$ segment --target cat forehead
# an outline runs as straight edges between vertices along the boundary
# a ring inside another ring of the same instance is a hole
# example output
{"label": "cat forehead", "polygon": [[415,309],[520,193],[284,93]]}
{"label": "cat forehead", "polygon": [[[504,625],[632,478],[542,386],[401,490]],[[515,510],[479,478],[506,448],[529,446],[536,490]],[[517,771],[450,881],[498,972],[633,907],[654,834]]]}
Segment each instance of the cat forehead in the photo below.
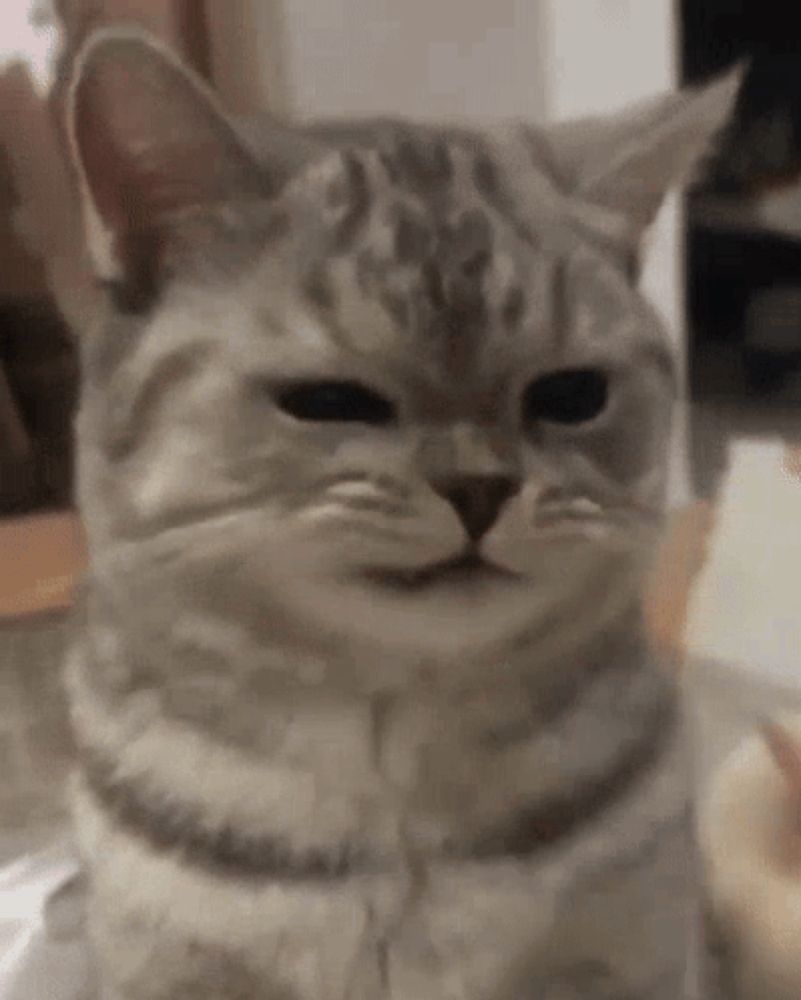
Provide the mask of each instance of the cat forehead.
{"label": "cat forehead", "polygon": [[624,314],[631,294],[621,265],[590,226],[581,227],[563,208],[566,202],[546,164],[539,170],[529,158],[524,190],[501,151],[473,135],[446,136],[404,128],[359,144],[348,144],[322,158],[291,182],[284,196],[293,243],[294,277],[303,305],[351,348],[362,338],[368,350],[410,347],[452,369],[461,360],[465,365],[505,345],[511,351],[536,330],[549,329],[549,337],[565,333],[565,296],[575,304],[594,295],[608,327]]}

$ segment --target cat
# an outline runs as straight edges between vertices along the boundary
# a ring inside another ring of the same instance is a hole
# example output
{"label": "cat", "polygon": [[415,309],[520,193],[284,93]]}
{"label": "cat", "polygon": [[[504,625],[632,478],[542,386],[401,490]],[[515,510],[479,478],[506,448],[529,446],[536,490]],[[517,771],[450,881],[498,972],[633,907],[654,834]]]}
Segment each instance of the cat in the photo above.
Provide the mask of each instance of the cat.
{"label": "cat", "polygon": [[698,891],[683,737],[671,677],[654,661],[643,634],[639,592],[663,522],[665,456],[677,371],[668,335],[636,286],[641,243],[668,189],[690,177],[728,120],[739,82],[732,74],[699,90],[666,95],[614,117],[558,126],[425,124],[393,119],[301,125],[233,122],[202,83],[159,43],[135,30],[106,29],[91,37],[74,63],[66,123],[93,264],[106,293],[105,317],[82,340],[82,397],[77,421],[79,498],[90,560],[81,603],[82,630],[68,665],[72,717],[81,761],[74,794],[76,827],[91,886],[89,926],[102,1000],[568,1000],[665,1000],[700,996],[702,971],[687,965],[687,947],[696,943]]}
{"label": "cat", "polygon": [[710,795],[700,811],[700,833],[709,887],[709,922],[723,955],[728,978],[728,995],[739,1000],[793,1000],[801,995],[801,917],[801,740],[797,718],[784,721],[771,720],[763,724],[759,732],[745,739],[715,776]]}

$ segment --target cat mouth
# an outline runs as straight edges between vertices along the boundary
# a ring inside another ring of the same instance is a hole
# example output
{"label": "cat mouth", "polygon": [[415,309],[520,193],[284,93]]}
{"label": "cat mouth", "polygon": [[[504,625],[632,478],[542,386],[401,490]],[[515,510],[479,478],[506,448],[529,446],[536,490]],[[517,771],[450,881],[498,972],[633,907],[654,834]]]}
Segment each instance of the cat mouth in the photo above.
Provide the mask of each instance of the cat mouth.
{"label": "cat mouth", "polygon": [[498,582],[518,580],[518,574],[490,562],[474,551],[468,551],[458,556],[419,568],[407,569],[386,569],[382,568],[370,569],[365,574],[370,581],[402,591],[414,592],[440,584],[470,587]]}

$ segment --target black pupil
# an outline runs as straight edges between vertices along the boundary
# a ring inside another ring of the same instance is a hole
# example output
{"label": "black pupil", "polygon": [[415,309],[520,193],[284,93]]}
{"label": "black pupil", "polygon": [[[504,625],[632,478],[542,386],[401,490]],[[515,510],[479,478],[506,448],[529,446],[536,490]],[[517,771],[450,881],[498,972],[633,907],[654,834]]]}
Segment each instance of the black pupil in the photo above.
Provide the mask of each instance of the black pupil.
{"label": "black pupil", "polygon": [[277,403],[282,410],[297,419],[305,421],[324,422],[356,422],[374,425],[384,425],[394,421],[395,411],[393,404],[381,395],[355,382],[321,382],[297,384],[284,389],[278,394]]}
{"label": "black pupil", "polygon": [[535,380],[526,391],[524,403],[526,421],[544,421],[563,424],[578,424],[591,420],[600,414],[606,406],[608,391],[608,379],[605,373],[596,369],[572,369],[548,374]]}

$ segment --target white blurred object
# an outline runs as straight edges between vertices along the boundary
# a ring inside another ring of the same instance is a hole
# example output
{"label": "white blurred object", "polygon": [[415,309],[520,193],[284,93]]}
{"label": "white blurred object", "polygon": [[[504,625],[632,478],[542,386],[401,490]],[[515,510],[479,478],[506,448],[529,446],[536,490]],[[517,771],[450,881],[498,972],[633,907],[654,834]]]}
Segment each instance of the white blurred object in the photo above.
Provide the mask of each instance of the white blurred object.
{"label": "white blurred object", "polygon": [[27,64],[38,92],[43,96],[48,92],[53,82],[55,67],[59,55],[62,40],[61,25],[52,0],[3,0],[0,16],[0,71],[16,63]]}
{"label": "white blurred object", "polygon": [[798,607],[801,590],[801,482],[785,469],[786,446],[780,441],[744,440],[732,444],[730,466],[709,544],[707,559],[696,583],[689,605],[686,634],[687,652],[691,659],[708,659],[741,667],[743,671],[797,686],[801,694],[801,614]]}
{"label": "white blurred object", "polygon": [[713,910],[729,959],[729,973],[737,1000],[797,1000],[801,993],[801,881],[798,868],[798,789],[801,739],[801,716],[796,715],[773,728],[772,755],[762,734],[748,736],[719,768],[700,810],[700,832]]}
{"label": "white blurred object", "polygon": [[68,845],[58,845],[41,853],[21,857],[0,870],[0,1000],[86,1000],[89,980],[89,966],[83,926],[83,896],[78,861]]}
{"label": "white blurred object", "polygon": [[731,1000],[797,1000],[801,993],[801,871],[782,863],[782,827],[788,803],[782,773],[756,730],[760,723],[792,713],[801,738],[801,616],[797,600],[801,589],[801,484],[788,447],[780,440],[743,439],[732,443],[729,471],[721,492],[704,562],[689,603],[686,627],[688,706],[692,723],[697,768],[699,825],[712,905],[729,958],[725,963],[736,984]]}
{"label": "white blurred object", "polygon": [[797,599],[801,589],[801,482],[786,469],[787,447],[779,440],[741,439],[732,443],[729,470],[720,493],[715,518],[707,542],[707,556],[689,598],[685,630],[687,706],[692,722],[699,802],[704,802],[723,763],[761,720],[788,710],[801,710],[801,616]]}

